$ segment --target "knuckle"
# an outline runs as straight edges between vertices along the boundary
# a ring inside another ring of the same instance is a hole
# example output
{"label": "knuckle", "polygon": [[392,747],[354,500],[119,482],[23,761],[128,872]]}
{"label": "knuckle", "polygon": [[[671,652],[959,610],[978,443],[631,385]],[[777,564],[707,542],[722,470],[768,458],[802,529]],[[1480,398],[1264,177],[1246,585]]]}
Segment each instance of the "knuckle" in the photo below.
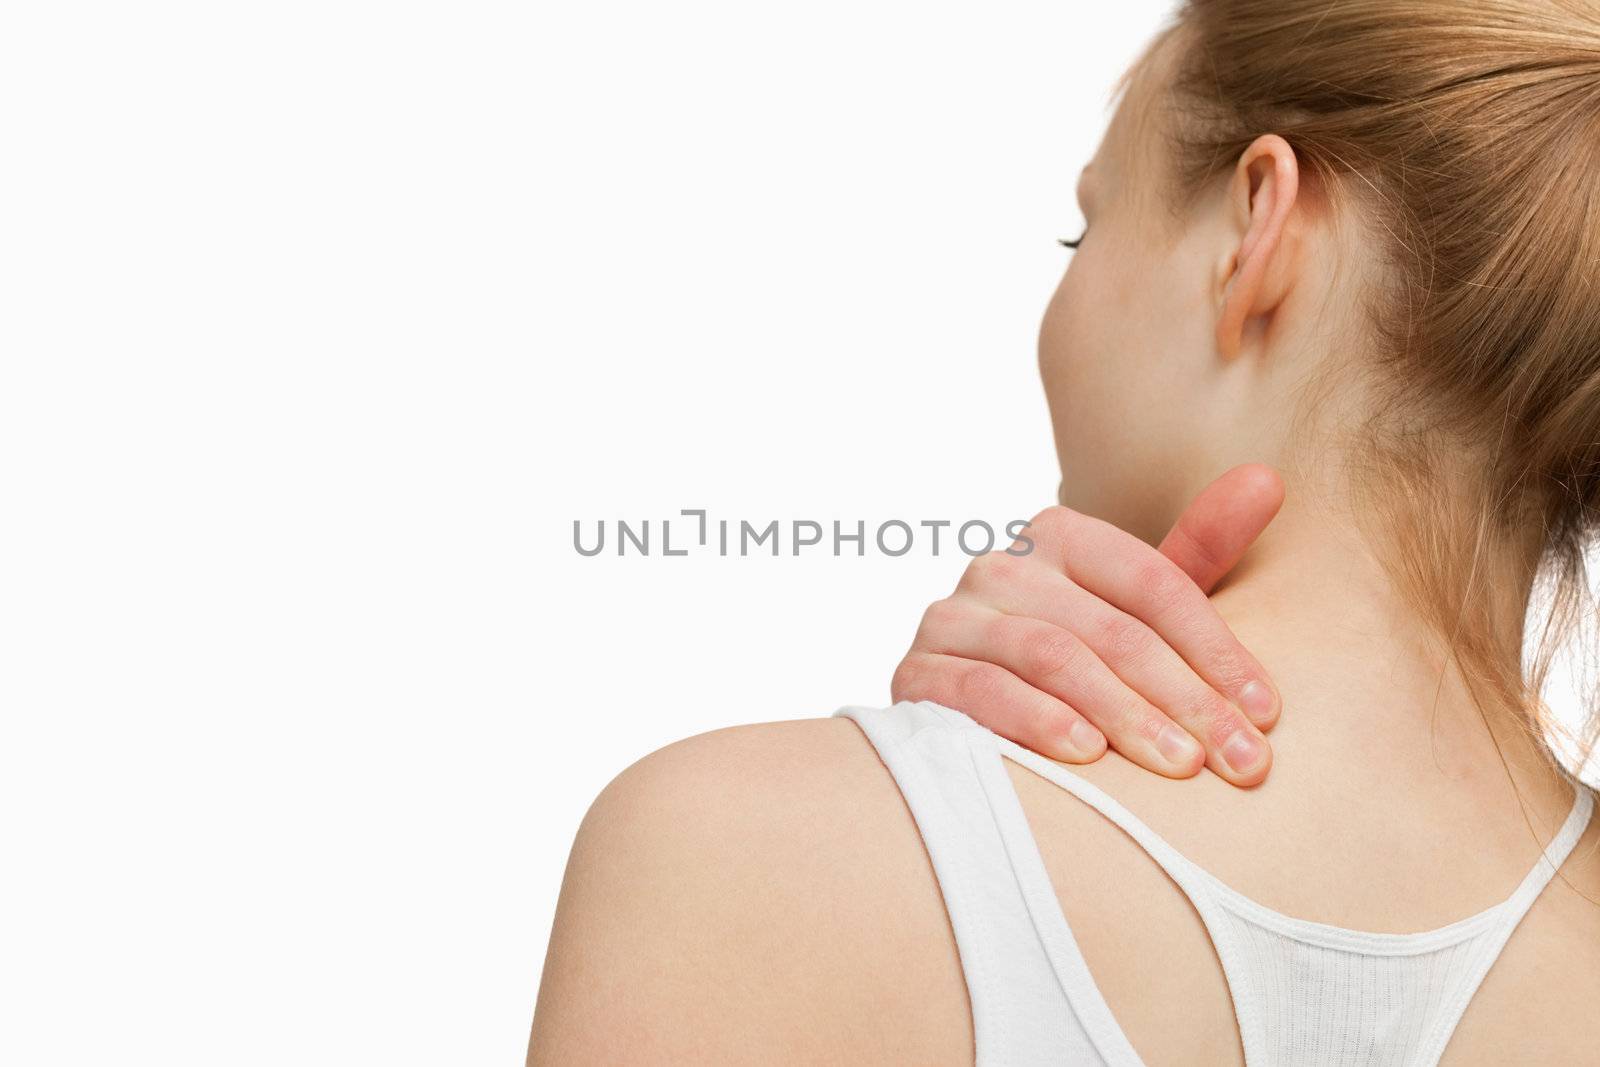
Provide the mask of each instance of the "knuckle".
{"label": "knuckle", "polygon": [[964,571],[957,590],[980,591],[1004,583],[1008,557],[1002,552],[991,552],[973,558]]}
{"label": "knuckle", "polygon": [[1070,713],[1064,713],[1060,707],[1045,700],[1039,700],[1034,702],[1025,716],[1026,729],[1030,731],[1029,741],[1036,744],[1051,738],[1063,735],[1074,718]]}
{"label": "knuckle", "polygon": [[1225,692],[1237,692],[1248,682],[1256,677],[1256,672],[1237,646],[1231,642],[1222,642],[1216,646],[1204,648],[1200,654],[1210,666],[1208,672]]}
{"label": "knuckle", "polygon": [[966,610],[961,603],[952,598],[946,598],[932,602],[923,614],[919,630],[925,632],[936,632],[950,629],[962,618]]}
{"label": "knuckle", "polygon": [[1072,512],[1066,507],[1059,505],[1052,505],[1037,513],[1030,521],[1030,529],[1048,538],[1058,538],[1064,535],[1071,520]]}
{"label": "knuckle", "polygon": [[991,704],[1002,694],[1006,673],[1003,669],[992,664],[979,662],[961,669],[957,676],[954,687],[954,695],[963,705],[980,706]]}
{"label": "knuckle", "polygon": [[1058,505],[1044,509],[1029,522],[1027,533],[1034,543],[1034,552],[1030,554],[1048,562],[1052,569],[1065,570],[1074,536],[1074,525],[1083,518],[1069,509]]}
{"label": "knuckle", "polygon": [[1096,646],[1108,661],[1123,663],[1136,659],[1147,646],[1147,632],[1144,626],[1131,617],[1120,614],[1109,614],[1096,626]]}
{"label": "knuckle", "polygon": [[1211,694],[1200,703],[1195,720],[1202,727],[1209,746],[1219,747],[1235,734],[1246,726],[1239,712],[1230,704],[1219,696]]}
{"label": "knuckle", "polygon": [[1081,662],[1081,643],[1067,631],[1047,626],[1039,626],[1026,629],[1018,639],[1017,652],[1019,665],[1028,677],[1048,677],[1070,671]]}
{"label": "knuckle", "polygon": [[891,698],[896,701],[920,699],[923,694],[922,686],[926,675],[926,667],[920,655],[907,655],[897,666],[891,679]]}
{"label": "knuckle", "polygon": [[975,559],[970,569],[976,570],[983,581],[989,585],[1004,585],[1014,581],[1023,566],[1018,557],[1010,555],[1002,551],[987,553]]}
{"label": "knuckle", "polygon": [[1152,744],[1168,721],[1164,717],[1146,708],[1139,707],[1129,710],[1124,717],[1126,730]]}
{"label": "knuckle", "polygon": [[1168,606],[1178,601],[1184,591],[1180,583],[1185,580],[1174,565],[1162,556],[1138,562],[1132,574],[1132,583],[1139,594],[1148,602]]}

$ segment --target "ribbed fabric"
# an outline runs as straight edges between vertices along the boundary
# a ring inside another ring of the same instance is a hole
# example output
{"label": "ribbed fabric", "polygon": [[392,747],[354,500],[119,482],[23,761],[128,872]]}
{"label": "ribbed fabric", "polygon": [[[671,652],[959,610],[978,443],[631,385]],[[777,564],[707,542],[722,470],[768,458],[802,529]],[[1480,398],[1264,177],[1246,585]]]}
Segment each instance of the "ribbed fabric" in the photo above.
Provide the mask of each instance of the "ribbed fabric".
{"label": "ribbed fabric", "polygon": [[952,924],[971,1001],[978,1067],[1028,1067],[1035,1064],[1143,1065],[1104,1001],[1070,930],[1002,757],[1023,764],[1098,810],[1136,841],[1191,899],[1216,947],[1234,1005],[1248,1067],[1418,1067],[1437,1063],[1469,1001],[1518,923],[1577,842],[1590,819],[1594,795],[1581,785],[1569,816],[1515,892],[1501,903],[1453,924],[1413,935],[1365,932],[1292,918],[1243,896],[1180,854],[1110,795],[1058,764],[996,735],[958,711],[926,702],[882,708],[843,707],[834,715],[853,719],[871,741],[905,797],[927,847]]}

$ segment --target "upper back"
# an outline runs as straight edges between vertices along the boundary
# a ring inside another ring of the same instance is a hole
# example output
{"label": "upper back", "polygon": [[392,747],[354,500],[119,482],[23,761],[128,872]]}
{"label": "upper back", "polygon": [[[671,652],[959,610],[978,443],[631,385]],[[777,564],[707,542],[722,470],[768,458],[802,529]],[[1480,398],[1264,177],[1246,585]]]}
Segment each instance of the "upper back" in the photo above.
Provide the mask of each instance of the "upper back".
{"label": "upper back", "polygon": [[[987,832],[981,819],[962,824],[927,814],[927,810],[1016,804],[1030,842],[1014,834],[1001,853],[1009,863],[1036,847],[1042,885],[1057,913],[1027,901],[1040,937],[1071,943],[1045,954],[1070,993],[1075,966],[1088,990],[1068,999],[1070,1013],[1115,1031],[1099,1054],[1104,1062],[1226,1063],[1246,1060],[1235,1010],[1254,1033],[1252,1063],[1427,1062],[1459,1063],[1504,1062],[1509,1048],[1524,1062],[1580,1062],[1600,1047],[1600,1029],[1581,1007],[1600,992],[1600,821],[1590,822],[1557,879],[1530,892],[1520,923],[1496,910],[1538,867],[1542,847],[1580,815],[1574,792],[1537,799],[1530,806],[1538,836],[1502,817],[1471,781],[1430,793],[1397,787],[1336,796],[1276,769],[1270,787],[1244,793],[1210,777],[1169,782],[1112,757],[1071,772],[1004,742],[949,709],[938,709],[950,734],[968,733],[1012,750],[994,761],[1014,793],[998,787],[992,774],[976,792],[951,785],[962,760],[948,759],[941,783],[932,780],[939,755],[938,727],[923,714],[919,741],[886,760],[916,813],[918,789],[927,795],[917,821],[939,867],[939,838]],[[1160,846],[1176,846],[1165,868],[1121,826],[1063,787],[1071,779],[1127,813]],[[997,890],[973,886],[961,863],[948,855],[940,879],[959,936],[962,910],[984,907],[971,899]],[[977,942],[1011,935],[970,931],[960,957],[972,988]],[[983,1027],[984,995],[974,988],[972,1011]],[[908,719],[907,706],[870,713]],[[1237,958],[1225,972],[1217,945]],[[1019,999],[1021,994],[995,991],[989,1000]],[[996,947],[1018,958],[1022,948]]]}
{"label": "upper back", "polygon": [[[540,988],[529,1063],[876,1063],[930,1066],[1028,1062],[993,1054],[995,1032],[1030,1035],[1045,1062],[1095,1062],[1061,1055],[1073,1014],[1033,928],[1053,911],[1075,942],[1110,1025],[1146,1065],[1242,1063],[1228,984],[1192,903],[1128,834],[1059,785],[989,749],[991,772],[974,779],[974,753],[942,717],[914,750],[942,761],[902,760],[899,783],[856,722],[830,718],[732,727],[671,744],[624,771],[595,801],[574,844]],[[1370,802],[1335,803],[1293,774],[1305,753],[1275,731],[1279,760],[1268,787],[1244,794],[1207,777],[1169,783],[1112,757],[1073,771],[1077,780],[1096,785],[1227,884],[1287,914],[1364,929],[1404,931],[1436,927],[1504,898],[1539,853],[1533,836],[1495,828],[1495,812],[1416,801],[1402,809],[1375,784]],[[1594,820],[1555,880],[1540,893],[1473,997],[1442,1060],[1445,1064],[1594,1062],[1600,1043],[1600,889],[1600,820]],[[936,824],[956,831],[932,839],[994,841],[994,807],[975,782],[1024,818],[1022,837],[959,869],[1004,889],[1010,850],[1035,856],[1043,888],[1021,920],[976,941],[965,916],[992,914],[944,878],[924,832]],[[1550,838],[1563,797],[1536,806],[1540,842]],[[997,999],[981,975],[1013,985]],[[915,814],[901,786],[928,799]]]}

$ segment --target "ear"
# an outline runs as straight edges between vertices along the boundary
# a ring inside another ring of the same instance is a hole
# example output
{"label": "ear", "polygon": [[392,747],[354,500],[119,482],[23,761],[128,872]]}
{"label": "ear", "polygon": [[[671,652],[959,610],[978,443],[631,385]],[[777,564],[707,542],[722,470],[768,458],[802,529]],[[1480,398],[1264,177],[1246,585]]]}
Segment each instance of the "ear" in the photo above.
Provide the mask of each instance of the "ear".
{"label": "ear", "polygon": [[1223,357],[1233,359],[1242,348],[1247,324],[1254,318],[1270,314],[1284,298],[1292,283],[1294,254],[1285,232],[1298,196],[1298,163],[1292,147],[1281,137],[1270,133],[1254,140],[1240,157],[1228,187],[1229,246],[1218,266],[1217,279],[1220,310],[1216,327],[1216,343]]}

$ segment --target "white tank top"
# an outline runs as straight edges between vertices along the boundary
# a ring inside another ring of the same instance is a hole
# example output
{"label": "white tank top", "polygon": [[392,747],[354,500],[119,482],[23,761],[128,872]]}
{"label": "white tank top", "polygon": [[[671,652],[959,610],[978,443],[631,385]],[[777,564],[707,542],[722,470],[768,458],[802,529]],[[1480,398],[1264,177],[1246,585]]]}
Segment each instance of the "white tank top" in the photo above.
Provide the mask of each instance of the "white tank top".
{"label": "white tank top", "polygon": [[882,708],[845,707],[833,714],[854,720],[869,738],[904,795],[926,845],[954,931],[971,1005],[978,1067],[1028,1067],[1045,1064],[1140,1066],[1142,1062],[1102,997],[1069,928],[1010,777],[1002,764],[1002,754],[1047,778],[1104,814],[1143,848],[1192,901],[1216,948],[1232,998],[1248,1067],[1413,1067],[1436,1064],[1474,992],[1520,920],[1579,839],[1590,819],[1594,793],[1579,784],[1573,808],[1535,866],[1508,899],[1468,918],[1422,933],[1399,934],[1359,931],[1290,917],[1243,896],[1176,851],[1110,795],[1060,765],[993,733],[958,711],[923,701]]}

